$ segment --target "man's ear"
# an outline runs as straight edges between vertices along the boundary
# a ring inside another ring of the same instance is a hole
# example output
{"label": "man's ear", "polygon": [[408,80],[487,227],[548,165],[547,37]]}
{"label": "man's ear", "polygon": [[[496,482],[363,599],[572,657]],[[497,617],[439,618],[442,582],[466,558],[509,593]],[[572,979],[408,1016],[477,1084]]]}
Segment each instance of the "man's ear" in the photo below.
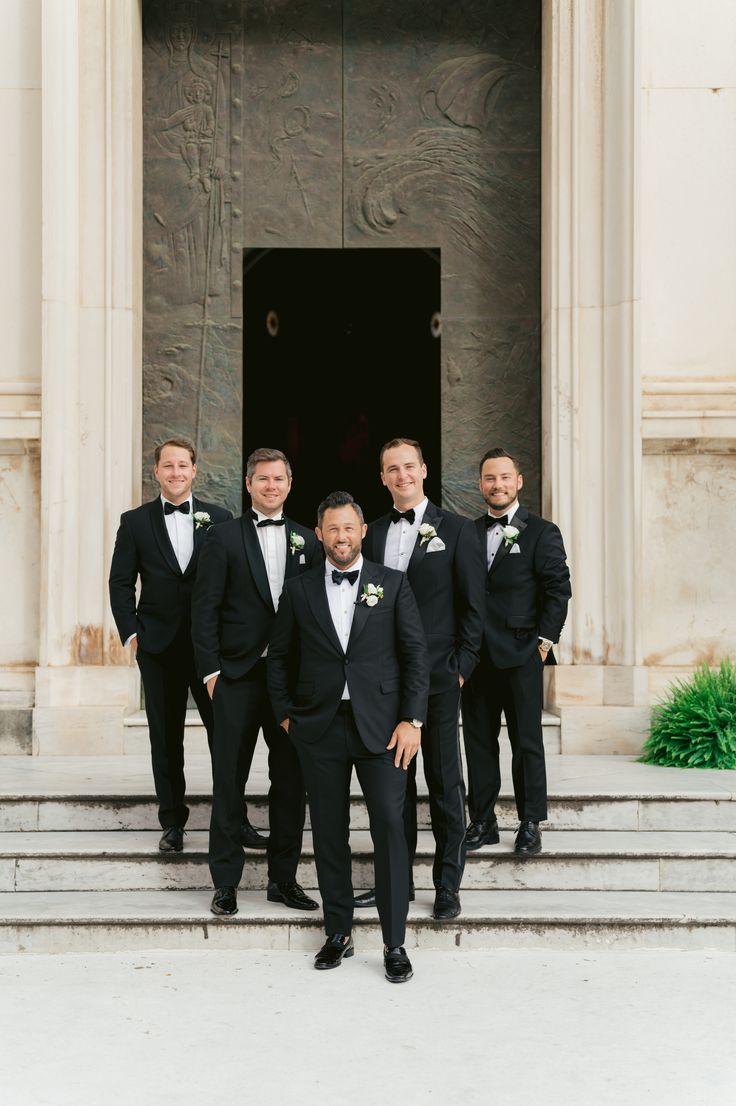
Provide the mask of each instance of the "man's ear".
{"label": "man's ear", "polygon": [[314,531],[318,540],[319,540],[321,544],[323,540],[322,537],[322,532],[320,528],[321,527],[315,527]]}

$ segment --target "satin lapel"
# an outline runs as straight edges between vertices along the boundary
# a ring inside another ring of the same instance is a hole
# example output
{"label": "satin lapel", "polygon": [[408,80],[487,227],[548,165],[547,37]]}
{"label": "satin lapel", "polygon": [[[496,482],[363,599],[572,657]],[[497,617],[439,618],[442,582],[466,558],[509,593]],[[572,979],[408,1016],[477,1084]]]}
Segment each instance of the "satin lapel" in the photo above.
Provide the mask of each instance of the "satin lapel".
{"label": "satin lapel", "polygon": [[313,570],[304,576],[304,589],[307,600],[317,623],[342,658],[345,654],[343,650],[333,622],[325,590],[325,582],[324,571]]}
{"label": "satin lapel", "polygon": [[372,539],[371,544],[371,551],[373,555],[370,559],[378,563],[385,563],[385,550],[387,538],[391,523],[390,514],[380,518],[375,522],[370,525],[369,530]]}
{"label": "satin lapel", "polygon": [[167,528],[164,519],[164,513],[160,498],[150,503],[152,529],[154,537],[164,558],[171,569],[178,576],[182,576],[182,572],[169,537]]}
{"label": "satin lapel", "polygon": [[285,579],[299,575],[300,563],[299,557],[304,555],[304,549],[293,552],[290,547],[290,537],[291,533],[296,531],[293,523],[287,518],[285,522],[284,531],[284,538],[286,546]]}
{"label": "satin lapel", "polygon": [[274,608],[265,565],[261,549],[252,519],[249,515],[242,515],[241,520],[241,531],[246,559],[250,566],[254,581],[261,597],[269,609],[273,612]]}
{"label": "satin lapel", "polygon": [[[193,550],[192,555],[184,573],[185,576],[193,572],[197,561],[198,555],[207,533],[207,528],[203,527],[196,527],[193,521]],[[192,508],[193,514],[203,509],[202,503],[193,497],[192,504]]]}
{"label": "satin lapel", "polygon": [[[407,570],[407,574],[411,577],[411,575],[421,563],[426,555],[431,539],[423,543],[419,534],[417,534],[416,543],[411,556]],[[435,528],[438,537],[442,520],[442,515],[439,509],[430,501],[427,505],[421,524],[431,524]]]}
{"label": "satin lapel", "polygon": [[[493,574],[497,568],[498,564],[508,555],[511,548],[514,543],[507,545],[503,538],[501,544],[497,551],[489,570],[489,576]],[[528,516],[528,512],[524,508],[520,507],[515,513],[510,524],[516,527],[519,531],[518,543],[526,526],[524,519]]]}
{"label": "satin lapel", "polygon": [[357,586],[357,594],[351,630],[348,642],[348,653],[363,630],[374,609],[361,600],[364,585],[371,583],[378,585],[382,579],[382,574],[372,569],[370,570],[364,565]]}

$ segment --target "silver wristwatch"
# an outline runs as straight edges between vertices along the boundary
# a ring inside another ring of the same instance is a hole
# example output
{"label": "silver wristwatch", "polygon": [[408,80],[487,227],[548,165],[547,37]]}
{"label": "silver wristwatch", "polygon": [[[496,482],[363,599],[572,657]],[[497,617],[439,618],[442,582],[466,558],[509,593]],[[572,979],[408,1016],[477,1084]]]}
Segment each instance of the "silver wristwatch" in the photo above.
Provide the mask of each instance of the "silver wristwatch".
{"label": "silver wristwatch", "polygon": [[416,719],[406,719],[415,729],[421,729],[423,724],[420,720]]}

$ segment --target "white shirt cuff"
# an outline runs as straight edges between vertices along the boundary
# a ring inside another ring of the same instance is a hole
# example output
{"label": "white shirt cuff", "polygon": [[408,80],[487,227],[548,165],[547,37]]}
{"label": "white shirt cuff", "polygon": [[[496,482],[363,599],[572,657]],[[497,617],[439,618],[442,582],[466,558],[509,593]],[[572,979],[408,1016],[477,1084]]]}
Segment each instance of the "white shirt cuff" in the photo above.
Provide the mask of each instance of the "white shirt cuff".
{"label": "white shirt cuff", "polygon": [[220,670],[215,671],[217,672],[212,672],[203,679],[203,683],[206,685],[210,679],[220,674]]}
{"label": "white shirt cuff", "polygon": [[131,634],[125,642],[124,645],[126,648],[132,641],[132,640],[137,638],[137,632],[132,634]]}

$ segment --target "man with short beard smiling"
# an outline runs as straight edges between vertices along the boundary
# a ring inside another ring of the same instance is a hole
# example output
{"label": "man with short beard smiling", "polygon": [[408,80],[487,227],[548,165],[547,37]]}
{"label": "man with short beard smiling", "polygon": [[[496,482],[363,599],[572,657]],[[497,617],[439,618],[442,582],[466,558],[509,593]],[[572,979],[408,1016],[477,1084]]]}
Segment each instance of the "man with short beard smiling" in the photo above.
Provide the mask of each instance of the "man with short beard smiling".
{"label": "man with short beard smiling", "polygon": [[408,768],[419,747],[421,726],[425,720],[429,679],[424,631],[406,576],[362,558],[361,545],[366,530],[361,509],[347,492],[334,492],[319,505],[317,533],[325,548],[326,564],[286,583],[268,650],[268,684],[275,715],[294,742],[302,764],[309,801],[319,886],[323,902],[327,939],[314,960],[318,970],[333,969],[352,954],[353,893],[349,839],[350,779],[354,766],[367,804],[374,850],[377,905],[383,933],[385,977],[397,984],[412,978],[412,966],[403,946],[409,897],[409,875],[403,813]]}

